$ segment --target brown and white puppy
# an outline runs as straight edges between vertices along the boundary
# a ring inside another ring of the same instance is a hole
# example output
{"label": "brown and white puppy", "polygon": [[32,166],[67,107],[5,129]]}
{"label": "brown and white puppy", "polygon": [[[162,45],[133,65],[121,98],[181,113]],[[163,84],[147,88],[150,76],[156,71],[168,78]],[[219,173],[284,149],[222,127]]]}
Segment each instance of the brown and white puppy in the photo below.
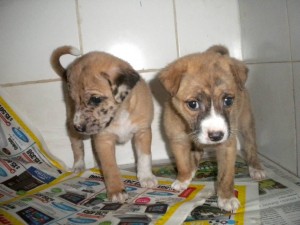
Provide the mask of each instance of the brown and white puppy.
{"label": "brown and white puppy", "polygon": [[249,96],[245,86],[248,70],[244,63],[236,59],[230,57],[227,49],[222,46],[213,46],[203,53],[192,54],[181,58],[170,64],[160,72],[159,77],[161,82],[170,95],[170,100],[165,104],[164,119],[164,127],[177,165],[178,173],[177,178],[171,186],[177,190],[182,190],[187,188],[193,177],[199,161],[205,148],[214,148],[216,152],[218,167],[217,190],[219,207],[227,211],[236,210],[239,206],[239,201],[234,195],[234,184],[235,164],[237,148],[237,137],[239,133],[243,139],[246,158],[248,164],[251,177],[257,180],[262,179],[265,175],[258,159],[253,115],[251,110]]}
{"label": "brown and white puppy", "polygon": [[99,160],[102,168],[109,198],[115,202],[124,202],[128,196],[125,191],[116,161],[115,154],[115,143],[124,143],[132,139],[137,157],[137,176],[142,187],[153,187],[157,185],[157,181],[151,170],[151,141],[152,137],[151,128],[151,124],[153,117],[153,104],[150,90],[145,82],[133,68],[126,62],[109,54],[102,52],[90,52],[76,59],[65,70],[60,62],[61,55],[70,54],[76,56],[80,55],[79,50],[73,47],[66,46],[55,49],[51,57],[51,64],[55,72],[66,82],[68,87],[67,100],[67,122],[69,135],[74,156],[74,160],[73,171],[79,172],[85,169],[83,140],[84,136],[91,136],[94,143],[95,153]]}

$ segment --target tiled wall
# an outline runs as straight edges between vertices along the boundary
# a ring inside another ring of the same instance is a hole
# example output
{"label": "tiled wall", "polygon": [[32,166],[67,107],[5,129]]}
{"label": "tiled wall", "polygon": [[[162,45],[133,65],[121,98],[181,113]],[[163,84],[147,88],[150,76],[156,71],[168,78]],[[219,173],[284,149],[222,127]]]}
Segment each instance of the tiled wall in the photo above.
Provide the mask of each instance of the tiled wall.
{"label": "tiled wall", "polygon": [[253,105],[256,117],[257,131],[260,152],[289,170],[296,174],[300,174],[300,104],[300,12],[300,0],[254,0],[250,1],[244,0],[239,0],[241,24],[242,44],[242,49],[243,59],[247,62],[250,69],[250,73],[248,83],[252,97]]}
{"label": "tiled wall", "polygon": [[[93,50],[107,51],[126,60],[134,66],[149,83],[153,91],[155,103],[155,119],[153,125],[153,159],[169,158],[161,132],[160,117],[161,106],[163,99],[161,87],[154,78],[158,70],[176,58],[189,53],[204,50],[214,44],[224,44],[230,49],[231,55],[240,59],[244,58],[249,64],[251,71],[249,82],[257,119],[260,151],[296,173],[297,169],[294,95],[298,97],[299,93],[294,86],[300,83],[300,76],[294,76],[300,69],[300,65],[291,62],[291,55],[299,59],[299,44],[295,43],[299,35],[297,11],[300,7],[298,1],[274,0],[265,1],[209,0],[63,0],[26,0],[0,1],[0,84],[16,104],[41,132],[51,152],[64,161],[70,168],[73,161],[69,142],[65,128],[65,109],[60,78],[52,71],[49,62],[49,56],[56,47],[67,44],[77,47],[84,53]],[[132,163],[134,159],[130,143],[118,147],[117,159],[120,164]],[[86,158],[87,166],[93,166],[93,162],[90,144],[86,141]],[[62,61],[66,66],[73,58],[67,55]],[[296,46],[289,47],[292,40]],[[259,22],[264,18],[264,23]]]}

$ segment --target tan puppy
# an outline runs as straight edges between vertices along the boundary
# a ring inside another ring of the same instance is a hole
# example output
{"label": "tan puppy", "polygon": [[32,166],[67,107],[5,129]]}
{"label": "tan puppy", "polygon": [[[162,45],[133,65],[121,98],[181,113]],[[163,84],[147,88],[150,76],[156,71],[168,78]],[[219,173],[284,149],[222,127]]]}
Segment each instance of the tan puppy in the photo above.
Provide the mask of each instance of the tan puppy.
{"label": "tan puppy", "polygon": [[254,120],[252,115],[248,93],[245,87],[248,69],[242,62],[230,57],[227,49],[222,46],[213,46],[203,53],[193,54],[180,58],[163,69],[159,75],[159,78],[163,85],[170,95],[170,100],[165,104],[164,121],[164,125],[168,139],[176,161],[178,172],[177,180],[171,186],[177,190],[182,190],[187,188],[193,177],[204,148],[215,148],[218,164],[218,174],[217,185],[218,203],[219,207],[228,211],[234,210],[239,207],[239,200],[233,195],[234,187],[234,174],[237,146],[237,136],[240,133],[244,141],[244,147],[251,177],[255,179],[261,179],[265,176],[257,156],[257,150],[255,136]]}
{"label": "tan puppy", "polygon": [[139,75],[128,63],[118,58],[103,52],[92,52],[84,55],[78,58],[66,69],[63,68],[59,60],[63,54],[80,55],[80,51],[75,48],[67,46],[64,46],[57,49],[52,53],[51,60],[51,64],[56,73],[61,76],[68,86],[68,97],[67,118],[68,130],[74,156],[74,160],[73,171],[78,172],[84,170],[85,166],[84,161],[84,153],[83,138],[87,135],[92,137],[96,154],[101,164],[108,193],[109,198],[115,202],[124,202],[127,197],[115,158],[115,143],[124,143],[132,139],[137,157],[137,175],[142,187],[153,187],[157,185],[157,181],[151,170],[151,141],[152,137],[151,128],[151,124],[153,117],[153,104],[150,90],[143,79]]}

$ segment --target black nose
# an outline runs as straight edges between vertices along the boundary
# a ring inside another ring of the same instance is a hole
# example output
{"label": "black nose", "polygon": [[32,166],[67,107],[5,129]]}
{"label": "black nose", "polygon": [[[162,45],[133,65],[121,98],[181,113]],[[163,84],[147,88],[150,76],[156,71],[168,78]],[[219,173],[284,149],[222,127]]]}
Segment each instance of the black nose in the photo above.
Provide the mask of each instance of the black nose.
{"label": "black nose", "polygon": [[81,124],[82,125],[74,125],[75,130],[78,132],[85,132],[86,130],[86,126]]}
{"label": "black nose", "polygon": [[214,142],[220,141],[224,136],[224,133],[221,131],[217,131],[215,132],[209,132],[208,135],[209,139]]}

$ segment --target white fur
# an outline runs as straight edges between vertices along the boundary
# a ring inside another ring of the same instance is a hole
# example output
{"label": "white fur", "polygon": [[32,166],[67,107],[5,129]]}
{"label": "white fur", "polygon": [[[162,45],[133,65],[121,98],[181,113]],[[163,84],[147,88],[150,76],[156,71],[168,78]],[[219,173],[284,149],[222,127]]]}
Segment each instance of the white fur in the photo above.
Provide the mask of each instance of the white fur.
{"label": "white fur", "polygon": [[252,167],[250,165],[249,167],[249,172],[252,179],[257,180],[261,180],[265,178],[266,178],[266,176],[264,170],[260,170]]}
{"label": "white fur", "polygon": [[[198,139],[200,143],[205,144],[213,144],[220,143],[227,139],[229,134],[228,131],[228,126],[226,122],[224,117],[219,114],[218,115],[215,111],[214,105],[212,103],[211,109],[209,115],[200,122],[200,125],[201,131],[198,136]],[[210,131],[211,132],[218,132],[220,131],[224,133],[224,134],[223,138],[220,140],[216,142],[210,140],[208,135]]]}
{"label": "white fur", "polygon": [[118,87],[117,94],[115,97],[116,101],[120,103],[122,102],[121,95],[121,93],[128,91],[128,86],[126,85],[121,85]]}
{"label": "white fur", "polygon": [[152,173],[151,159],[151,155],[148,155],[141,152],[137,148],[137,158],[138,156],[137,163],[137,176],[142,187],[152,188],[157,186],[158,182],[156,178]]}
{"label": "white fur", "polygon": [[120,143],[124,143],[131,139],[137,128],[136,125],[132,124],[131,120],[130,119],[130,114],[125,110],[124,110],[120,112],[120,113],[115,119],[114,125],[115,124],[119,125],[118,126],[110,127],[108,127],[108,130],[118,136],[118,142]]}
{"label": "white fur", "polygon": [[74,173],[78,173],[83,171],[85,168],[85,163],[83,159],[79,159],[76,163],[75,161],[72,169],[72,170]]}
{"label": "white fur", "polygon": [[176,179],[172,184],[171,186],[173,189],[177,191],[181,191],[187,189],[189,185],[190,184],[192,179],[194,176],[196,171],[193,171],[191,177],[188,179],[182,182]]}
{"label": "white fur", "polygon": [[125,192],[121,192],[123,193],[119,193],[112,195],[112,197],[111,201],[113,202],[124,203],[128,198],[128,194]]}
{"label": "white fur", "polygon": [[183,182],[180,181],[176,179],[172,184],[171,186],[174,190],[179,191],[181,191],[187,189],[187,188],[189,185],[191,181],[192,180],[187,180]]}
{"label": "white fur", "polygon": [[80,124],[81,120],[80,122],[81,112],[79,111],[77,111],[74,116],[73,121],[74,125],[80,125]]}
{"label": "white fur", "polygon": [[81,55],[81,54],[80,50],[74,47],[71,47],[70,51],[70,55],[71,54],[75,56],[77,56]]}
{"label": "white fur", "polygon": [[224,209],[226,211],[234,211],[238,209],[240,205],[240,204],[239,200],[235,197],[229,198],[231,199],[226,199],[219,197],[218,198],[218,206],[220,209]]}

